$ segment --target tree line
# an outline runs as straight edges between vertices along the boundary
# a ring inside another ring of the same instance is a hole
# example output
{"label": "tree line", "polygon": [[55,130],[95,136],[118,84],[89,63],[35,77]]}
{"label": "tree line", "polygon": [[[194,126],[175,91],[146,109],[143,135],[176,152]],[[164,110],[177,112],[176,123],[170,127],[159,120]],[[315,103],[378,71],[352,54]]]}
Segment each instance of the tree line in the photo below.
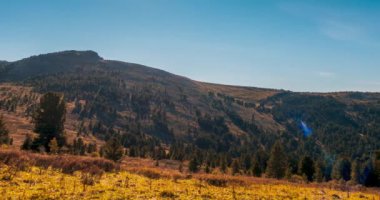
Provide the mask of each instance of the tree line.
{"label": "tree line", "polygon": [[[149,157],[156,160],[165,159],[178,160],[182,162],[188,161],[188,171],[193,172],[202,171],[206,173],[210,173],[215,170],[225,173],[247,175],[260,177],[262,176],[279,179],[297,179],[310,182],[322,182],[332,180],[341,180],[368,186],[378,186],[380,182],[380,153],[376,151],[372,152],[369,158],[363,159],[358,158],[354,160],[348,157],[328,158],[323,159],[307,153],[296,158],[287,153],[283,143],[279,140],[272,145],[270,151],[258,147],[255,151],[248,149],[236,151],[232,149],[227,149],[209,148],[212,139],[196,140],[194,144],[184,142],[180,140],[173,141],[167,152],[159,140],[146,138],[141,132],[138,126],[129,128],[129,133],[121,134],[115,131],[108,137],[105,145],[99,147],[94,143],[87,143],[80,137],[75,138],[72,143],[68,143],[65,136],[64,127],[66,108],[65,98],[62,94],[48,92],[40,98],[40,102],[33,115],[34,131],[39,135],[34,138],[30,135],[27,136],[21,148],[27,150],[51,153],[51,154],[66,153],[81,155],[101,156],[117,162],[125,155],[133,157]],[[228,136],[228,132],[224,123],[223,118],[204,115],[198,112],[198,122],[201,128],[209,131]],[[6,128],[3,119],[0,119],[0,143],[11,145],[12,141]],[[156,121],[165,124],[166,118],[162,110],[157,110]],[[238,119],[236,120],[242,124],[247,124]],[[182,163],[178,170],[183,171]],[[170,131],[166,127],[164,131]]]}

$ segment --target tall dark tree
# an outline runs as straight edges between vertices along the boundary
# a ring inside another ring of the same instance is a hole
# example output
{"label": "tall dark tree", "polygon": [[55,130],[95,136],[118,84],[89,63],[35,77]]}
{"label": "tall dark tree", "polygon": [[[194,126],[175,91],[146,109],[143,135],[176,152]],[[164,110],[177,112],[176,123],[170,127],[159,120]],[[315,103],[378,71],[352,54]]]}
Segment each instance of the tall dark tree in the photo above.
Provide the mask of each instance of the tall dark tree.
{"label": "tall dark tree", "polygon": [[199,166],[198,161],[195,156],[190,160],[188,168],[190,172],[197,172],[199,170],[198,166],[198,164]]}
{"label": "tall dark tree", "polygon": [[253,176],[260,177],[262,174],[262,170],[259,162],[255,160],[253,163],[251,171]]}
{"label": "tall dark tree", "polygon": [[227,160],[228,159],[224,156],[222,156],[220,160],[220,170],[224,173],[226,173],[227,169],[228,166],[226,165],[228,165]]}
{"label": "tall dark tree", "polygon": [[309,156],[305,156],[300,160],[299,167],[299,174],[303,176],[305,175],[308,181],[313,181],[313,176],[315,171],[314,162]]}
{"label": "tall dark tree", "polygon": [[356,160],[352,163],[351,172],[351,181],[356,184],[359,184],[360,182],[360,166],[358,161]]}
{"label": "tall dark tree", "polygon": [[238,174],[240,170],[240,164],[238,160],[236,159],[234,159],[231,165],[232,171],[232,175]]}
{"label": "tall dark tree", "polygon": [[374,185],[379,186],[380,186],[380,151],[376,151],[375,153],[374,151],[373,167],[373,176],[372,180],[374,184]]}
{"label": "tall dark tree", "polygon": [[9,132],[7,128],[6,129],[5,124],[3,120],[3,117],[0,117],[0,144],[7,144],[7,145],[11,144],[11,140],[12,141],[10,137],[9,136]]}
{"label": "tall dark tree", "polygon": [[35,125],[34,131],[39,134],[33,144],[32,149],[38,149],[41,145],[49,152],[49,144],[52,139],[56,138],[59,148],[66,144],[64,133],[64,128],[65,116],[66,112],[65,101],[63,95],[57,93],[53,93],[49,92],[42,96],[38,108],[33,116]]}
{"label": "tall dark tree", "polygon": [[72,152],[73,154],[78,155],[84,155],[86,151],[86,146],[82,138],[81,137],[77,137],[79,138],[74,139],[73,143]]}
{"label": "tall dark tree", "polygon": [[287,158],[282,146],[282,145],[278,140],[273,146],[271,152],[270,157],[268,161],[266,175],[271,178],[275,178],[280,179],[284,177],[288,165],[287,162]]}
{"label": "tall dark tree", "polygon": [[106,143],[103,149],[104,153],[104,157],[111,160],[115,161],[115,162],[120,160],[124,154],[124,149],[118,137],[111,137]]}
{"label": "tall dark tree", "polygon": [[31,150],[33,143],[33,138],[31,134],[27,134],[25,139],[21,147],[22,150]]}
{"label": "tall dark tree", "polygon": [[334,165],[332,173],[332,178],[337,180],[341,180],[341,179],[346,181],[350,180],[351,172],[351,164],[349,160],[345,158],[340,158],[342,159],[337,160],[335,164]]}
{"label": "tall dark tree", "polygon": [[324,168],[324,167],[321,161],[317,161],[314,166],[314,170],[315,172],[313,177],[314,181],[319,182],[319,183],[323,181],[324,177],[324,172],[323,174]]}

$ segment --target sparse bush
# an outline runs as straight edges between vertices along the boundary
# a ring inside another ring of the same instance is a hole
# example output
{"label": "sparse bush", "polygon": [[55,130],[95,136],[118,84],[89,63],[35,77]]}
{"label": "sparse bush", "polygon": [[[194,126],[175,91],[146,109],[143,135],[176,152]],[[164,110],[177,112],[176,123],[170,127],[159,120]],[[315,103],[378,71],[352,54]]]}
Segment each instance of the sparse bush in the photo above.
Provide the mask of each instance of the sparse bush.
{"label": "sparse bush", "polygon": [[219,187],[225,187],[229,185],[237,185],[242,186],[247,184],[246,181],[240,178],[236,177],[230,177],[215,175],[208,174],[206,175],[201,175],[197,176],[197,177],[199,180],[204,181],[210,185],[216,186]]}
{"label": "sparse bush", "polygon": [[36,154],[28,152],[17,151],[13,150],[0,150],[0,162],[11,166],[15,166],[20,169],[24,169],[29,166],[37,166],[46,169],[50,167],[62,170],[63,173],[71,174],[76,171],[85,171],[92,172],[101,170],[106,172],[110,172],[119,169],[118,165],[111,161],[101,158],[84,157],[67,155],[57,156]]}
{"label": "sparse bush", "polygon": [[138,174],[139,174],[151,179],[157,179],[161,178],[161,176],[160,172],[155,171],[157,170],[149,169],[143,169],[139,171],[138,170]]}
{"label": "sparse bush", "polygon": [[303,177],[304,176],[296,175],[292,175],[289,179],[290,182],[295,183],[303,183],[307,181],[308,180]]}

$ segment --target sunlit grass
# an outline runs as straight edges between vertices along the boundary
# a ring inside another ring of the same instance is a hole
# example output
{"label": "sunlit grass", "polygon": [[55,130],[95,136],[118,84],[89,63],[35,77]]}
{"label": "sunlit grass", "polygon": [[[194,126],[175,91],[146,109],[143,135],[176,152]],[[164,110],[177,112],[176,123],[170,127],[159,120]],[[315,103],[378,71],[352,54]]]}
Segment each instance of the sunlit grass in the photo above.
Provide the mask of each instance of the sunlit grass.
{"label": "sunlit grass", "polygon": [[118,173],[106,173],[99,177],[95,177],[77,172],[72,175],[65,174],[53,169],[43,170],[39,168],[33,167],[26,171],[15,171],[3,165],[0,171],[0,191],[2,195],[0,199],[162,199],[166,198],[179,199],[332,199],[336,198],[345,199],[373,199],[376,195],[363,193],[350,193],[319,188],[303,187],[298,185],[278,184],[229,185],[225,187],[218,187],[207,184],[206,182],[195,179],[184,179],[176,180],[161,178],[157,179],[153,179],[123,171]]}

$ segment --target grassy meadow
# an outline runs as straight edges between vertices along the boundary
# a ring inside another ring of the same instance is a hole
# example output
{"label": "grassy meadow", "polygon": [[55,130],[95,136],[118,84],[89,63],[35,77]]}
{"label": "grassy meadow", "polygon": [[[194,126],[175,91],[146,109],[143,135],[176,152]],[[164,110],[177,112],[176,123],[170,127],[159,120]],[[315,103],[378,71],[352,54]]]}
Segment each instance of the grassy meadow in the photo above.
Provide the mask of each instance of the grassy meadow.
{"label": "grassy meadow", "polygon": [[109,161],[99,158],[72,156],[57,156],[43,155],[11,150],[0,150],[0,157],[1,164],[0,171],[0,191],[2,195],[0,199],[224,199],[323,199],[379,199],[379,195],[365,189],[359,190],[339,188],[323,185],[303,184],[260,178],[252,178],[241,176],[232,176],[216,174],[190,174],[143,166],[130,168],[116,165]]}

